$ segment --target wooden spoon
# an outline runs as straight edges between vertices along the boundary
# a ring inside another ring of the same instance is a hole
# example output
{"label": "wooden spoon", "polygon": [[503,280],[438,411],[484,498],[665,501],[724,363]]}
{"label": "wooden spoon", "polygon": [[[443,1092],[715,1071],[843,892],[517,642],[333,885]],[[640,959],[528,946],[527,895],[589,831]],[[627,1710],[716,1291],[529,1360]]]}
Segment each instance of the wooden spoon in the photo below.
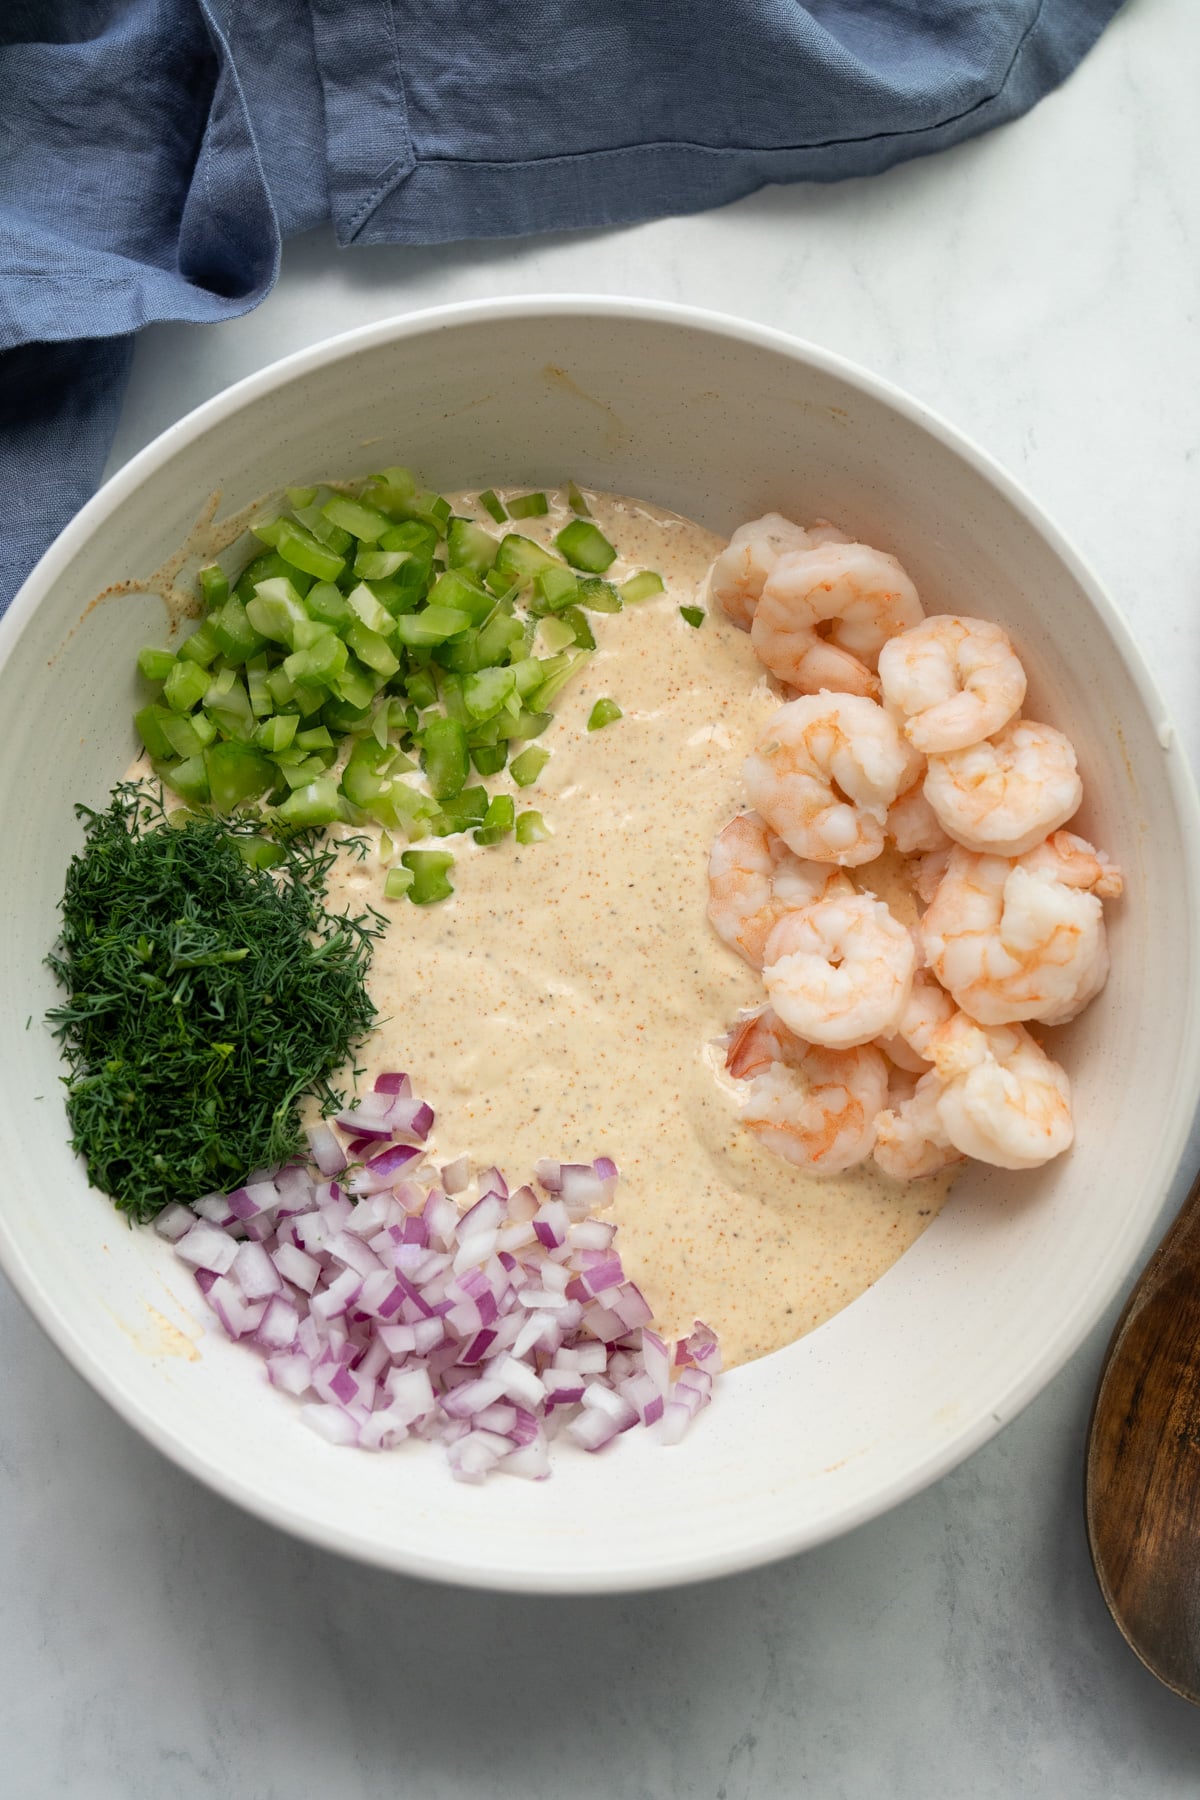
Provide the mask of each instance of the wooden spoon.
{"label": "wooden spoon", "polygon": [[1141,1276],[1117,1324],[1107,1352],[1090,1424],[1086,1471],[1086,1522],[1092,1558],[1103,1597],[1127,1642],[1149,1670],[1182,1697],[1200,1706],[1200,1175],[1179,1214]]}

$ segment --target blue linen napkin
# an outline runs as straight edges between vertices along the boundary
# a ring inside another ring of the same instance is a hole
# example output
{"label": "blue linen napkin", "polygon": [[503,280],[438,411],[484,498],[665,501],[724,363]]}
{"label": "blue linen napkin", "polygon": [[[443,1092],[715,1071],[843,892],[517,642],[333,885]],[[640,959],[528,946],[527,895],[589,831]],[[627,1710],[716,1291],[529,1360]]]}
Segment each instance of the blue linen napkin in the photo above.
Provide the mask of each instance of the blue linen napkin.
{"label": "blue linen napkin", "polygon": [[271,290],[284,236],[331,219],[339,244],[438,241],[618,224],[725,204],[767,183],[864,175],[939,149],[1021,114],[1067,75],[1117,10],[1121,0],[645,0],[592,0],[585,10],[554,0],[101,0],[9,0],[0,13],[0,482],[10,523],[0,550],[0,611],[46,545],[95,487],[113,437],[136,330],[152,320],[216,321],[249,310]]}

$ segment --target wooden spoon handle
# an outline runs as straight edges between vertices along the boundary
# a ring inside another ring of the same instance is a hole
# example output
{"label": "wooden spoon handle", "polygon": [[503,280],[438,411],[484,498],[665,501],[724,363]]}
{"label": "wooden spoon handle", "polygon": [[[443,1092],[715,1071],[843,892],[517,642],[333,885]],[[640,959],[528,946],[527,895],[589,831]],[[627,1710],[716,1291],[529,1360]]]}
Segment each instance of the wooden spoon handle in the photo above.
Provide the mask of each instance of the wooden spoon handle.
{"label": "wooden spoon handle", "polygon": [[1090,1425],[1086,1471],[1086,1523],[1093,1564],[1105,1600],[1130,1646],[1152,1672],[1186,1699],[1200,1705],[1200,1175],[1181,1210],[1132,1292],[1108,1346]]}

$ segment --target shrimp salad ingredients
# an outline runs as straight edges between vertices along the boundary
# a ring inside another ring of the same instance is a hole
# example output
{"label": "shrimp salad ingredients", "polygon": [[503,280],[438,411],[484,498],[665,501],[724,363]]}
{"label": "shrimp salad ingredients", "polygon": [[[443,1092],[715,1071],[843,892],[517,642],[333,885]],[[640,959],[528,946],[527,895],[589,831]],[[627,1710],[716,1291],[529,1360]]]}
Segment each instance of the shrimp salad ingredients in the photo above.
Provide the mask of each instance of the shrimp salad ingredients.
{"label": "shrimp salad ingredients", "polygon": [[[1069,1079],[1025,1025],[1058,1026],[1076,1017],[1102,989],[1109,969],[1103,902],[1121,895],[1121,874],[1103,853],[1065,828],[1084,798],[1074,747],[1056,727],[1022,717],[1027,675],[1005,631],[992,621],[950,614],[925,616],[916,588],[896,559],[821,522],[807,531],[776,514],[741,526],[711,571],[710,594],[749,636],[760,661],[789,694],[743,765],[744,788],[751,807],[720,832],[710,862],[710,918],[721,938],[761,972],[767,1005],[731,1030],[726,1069],[745,1089],[740,1120],[768,1149],[816,1173],[838,1173],[872,1156],[884,1174],[906,1181],[933,1175],[968,1157],[1006,1169],[1034,1168],[1067,1150],[1074,1135]],[[902,919],[873,891],[871,868],[889,843],[907,866],[907,897],[920,917]]]}

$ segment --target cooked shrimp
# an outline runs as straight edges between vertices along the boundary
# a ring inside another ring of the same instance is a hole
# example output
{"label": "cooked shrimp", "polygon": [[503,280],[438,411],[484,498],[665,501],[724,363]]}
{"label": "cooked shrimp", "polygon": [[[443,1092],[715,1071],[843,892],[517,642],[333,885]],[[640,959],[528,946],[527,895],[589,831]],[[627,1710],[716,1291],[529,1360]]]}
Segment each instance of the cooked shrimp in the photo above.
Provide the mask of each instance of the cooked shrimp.
{"label": "cooked shrimp", "polygon": [[708,917],[721,939],[754,967],[762,968],[765,941],[782,914],[820,899],[832,885],[849,888],[849,879],[828,865],[798,859],[755,812],[738,814],[717,837],[710,856]]}
{"label": "cooked shrimp", "polygon": [[993,735],[1019,712],[1026,690],[1026,676],[1005,632],[993,622],[954,615],[932,615],[890,640],[879,653],[878,671],[886,706],[902,717],[904,735],[920,752],[931,754],[963,749]]}
{"label": "cooked shrimp", "polygon": [[901,855],[921,854],[948,848],[951,841],[941,826],[923,791],[924,770],[916,782],[896,799],[888,810],[887,830]]}
{"label": "cooked shrimp", "polygon": [[1019,1023],[985,1028],[959,1012],[935,1034],[932,1047],[936,1077],[943,1084],[935,1105],[948,1141],[965,1154],[1004,1169],[1035,1168],[1068,1149],[1074,1136],[1068,1077]]}
{"label": "cooked shrimp", "polygon": [[977,855],[957,847],[917,931],[928,964],[963,1012],[987,1026],[1034,1019],[1053,1026],[1074,1018],[1104,986],[1109,965],[1101,895],[1120,893],[1120,872],[1082,839],[1062,831],[1019,859]]}
{"label": "cooked shrimp", "polygon": [[897,1068],[922,1075],[930,1066],[929,1045],[935,1031],[952,1016],[956,1006],[950,996],[925,969],[918,969],[914,975],[911,991],[893,1033],[879,1037],[878,1046]]}
{"label": "cooked shrimp", "polygon": [[962,1154],[951,1145],[937,1107],[944,1085],[935,1071],[929,1070],[915,1085],[911,1094],[906,1096],[894,1086],[889,1089],[888,1108],[880,1113],[876,1121],[875,1162],[884,1173],[898,1180],[919,1179],[939,1172],[962,1159]]}
{"label": "cooked shrimp", "polygon": [[814,548],[827,544],[845,544],[853,541],[849,535],[830,521],[822,518],[814,521],[805,527],[810,547]]}
{"label": "cooked shrimp", "polygon": [[769,1067],[772,1063],[799,1060],[806,1047],[785,1028],[768,1006],[744,1020],[731,1031],[726,1057],[726,1068],[735,1079],[749,1079]]}
{"label": "cooked shrimp", "polygon": [[919,761],[884,710],[866,697],[825,693],[792,700],[772,716],[760,744],[743,765],[750,803],[798,857],[849,867],[871,860],[882,851],[887,808],[915,774]]}
{"label": "cooked shrimp", "polygon": [[742,630],[749,630],[765,580],[783,553],[808,549],[810,540],[805,530],[776,512],[737,527],[726,547],[714,561],[709,580],[709,595]]}
{"label": "cooked shrimp", "polygon": [[911,992],[916,952],[909,932],[895,920],[884,902],[858,893],[822,900],[799,911],[785,914],[770,933],[765,946],[763,980],[773,1010],[786,1027],[809,1042],[840,1049],[856,1047],[894,1030]]}
{"label": "cooked shrimp", "polygon": [[[767,668],[789,686],[808,694],[823,689],[869,695],[880,691],[874,671],[884,643],[922,618],[922,607],[916,590],[896,558],[863,544],[827,542],[813,549],[797,551],[781,556],[762,587],[751,630],[752,645]],[[828,638],[817,634],[820,625],[830,625]]]}
{"label": "cooked shrimp", "polygon": [[887,1070],[883,1056],[870,1045],[842,1051],[797,1043],[786,1061],[775,1060],[753,1078],[741,1114],[742,1122],[774,1153],[815,1174],[835,1174],[862,1162],[870,1153],[874,1142],[875,1120],[887,1100]]}
{"label": "cooked shrimp", "polygon": [[1026,853],[1074,815],[1082,800],[1082,787],[1072,743],[1056,728],[1017,718],[988,739],[962,750],[930,756],[923,790],[939,822],[950,837],[971,850],[1013,857]]}

